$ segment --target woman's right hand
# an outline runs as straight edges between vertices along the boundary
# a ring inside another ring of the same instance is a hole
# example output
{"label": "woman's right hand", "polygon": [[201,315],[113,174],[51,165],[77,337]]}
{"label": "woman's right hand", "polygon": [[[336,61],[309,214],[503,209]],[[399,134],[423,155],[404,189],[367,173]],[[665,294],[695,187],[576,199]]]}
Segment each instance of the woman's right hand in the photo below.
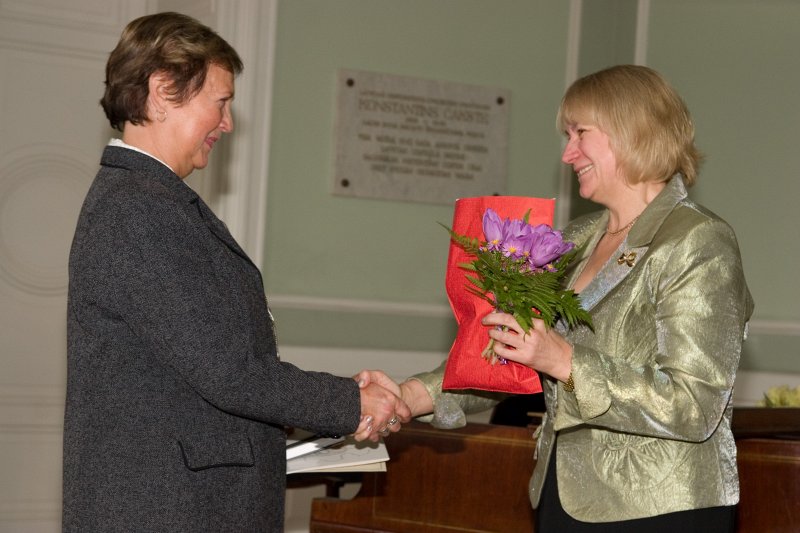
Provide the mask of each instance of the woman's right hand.
{"label": "woman's right hand", "polygon": [[491,328],[487,334],[495,341],[494,350],[497,355],[511,361],[519,363],[546,374],[559,380],[566,382],[571,373],[573,347],[553,328],[548,328],[541,319],[533,319],[533,328],[528,331],[524,331],[512,314],[500,312],[491,312],[482,319],[482,324]]}
{"label": "woman's right hand", "polygon": [[386,388],[377,383],[359,383],[361,402],[361,421],[353,436],[358,442],[367,439],[377,442],[381,436],[386,437],[392,432],[399,431],[401,424],[407,422],[411,419],[411,413],[409,408],[399,395],[395,392],[394,387]]}
{"label": "woman's right hand", "polygon": [[420,381],[413,379],[408,380],[398,384],[390,378],[383,372],[379,370],[362,370],[359,374],[353,377],[358,381],[360,387],[375,383],[391,391],[400,397],[409,406],[411,413],[411,417],[421,416],[433,412],[433,400],[425,387]]}

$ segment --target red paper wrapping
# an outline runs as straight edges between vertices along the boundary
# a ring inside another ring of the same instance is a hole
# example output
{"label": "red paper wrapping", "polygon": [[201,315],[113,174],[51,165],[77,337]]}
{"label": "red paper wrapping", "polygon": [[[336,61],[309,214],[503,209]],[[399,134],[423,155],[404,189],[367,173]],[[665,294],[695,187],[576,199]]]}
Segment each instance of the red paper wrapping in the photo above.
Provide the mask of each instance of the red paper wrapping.
{"label": "red paper wrapping", "polygon": [[[537,393],[542,390],[538,374],[530,368],[514,362],[491,364],[480,355],[489,341],[487,328],[481,324],[481,319],[493,309],[488,302],[468,290],[471,285],[466,276],[474,273],[458,266],[476,259],[451,240],[446,273],[446,291],[458,325],[458,331],[446,364],[443,385],[443,389],[476,389],[523,394]],[[484,240],[482,221],[487,208],[493,209],[501,218],[522,219],[526,212],[530,211],[528,220],[531,225],[546,224],[552,226],[556,200],[525,197],[501,196],[486,196],[456,200],[452,228],[455,233]]]}

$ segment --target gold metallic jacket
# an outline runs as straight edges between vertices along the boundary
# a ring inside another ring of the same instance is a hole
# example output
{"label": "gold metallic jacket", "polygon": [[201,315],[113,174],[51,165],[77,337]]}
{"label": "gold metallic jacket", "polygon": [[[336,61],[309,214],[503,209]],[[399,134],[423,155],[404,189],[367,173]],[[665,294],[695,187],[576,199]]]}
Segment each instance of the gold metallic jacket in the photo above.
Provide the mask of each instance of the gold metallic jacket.
{"label": "gold metallic jacket", "polygon": [[[562,333],[573,346],[574,392],[567,392],[558,381],[542,375],[547,412],[538,437],[536,467],[530,483],[530,501],[536,507],[556,438],[559,493],[564,509],[577,520],[595,522],[625,520],[690,509],[737,504],[739,497],[736,450],[731,428],[732,390],[748,319],[754,306],[746,284],[735,234],[721,218],[688,200],[681,176],[675,176],[645,210],[620,247],[580,297],[593,317],[594,332],[584,327]],[[443,364],[438,370],[417,375],[434,398],[435,412],[430,419],[435,426],[452,428],[465,424],[464,413],[489,408],[503,396],[478,391],[441,391]],[[607,210],[577,219],[564,230],[564,237],[583,249],[570,271],[567,282],[572,285],[605,230],[608,220]]]}

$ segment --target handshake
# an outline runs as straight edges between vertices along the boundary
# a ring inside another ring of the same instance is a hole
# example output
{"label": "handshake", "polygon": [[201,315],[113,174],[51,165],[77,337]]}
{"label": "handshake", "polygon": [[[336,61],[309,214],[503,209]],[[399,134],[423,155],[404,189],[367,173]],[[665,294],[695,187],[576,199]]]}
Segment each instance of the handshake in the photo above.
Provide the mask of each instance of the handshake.
{"label": "handshake", "polygon": [[361,394],[361,418],[360,423],[354,434],[354,438],[358,441],[369,439],[373,442],[400,430],[401,424],[409,422],[412,418],[429,413],[433,411],[433,401],[427,390],[421,382],[413,379],[398,383],[389,378],[384,372],[377,370],[364,370],[352,378],[358,382]]}

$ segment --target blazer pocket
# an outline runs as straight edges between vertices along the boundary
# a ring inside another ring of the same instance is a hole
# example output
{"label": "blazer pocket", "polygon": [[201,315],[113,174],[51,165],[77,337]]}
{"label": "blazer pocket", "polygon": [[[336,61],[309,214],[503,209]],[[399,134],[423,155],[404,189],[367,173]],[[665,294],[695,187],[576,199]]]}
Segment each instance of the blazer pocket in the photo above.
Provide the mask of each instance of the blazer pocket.
{"label": "blazer pocket", "polygon": [[626,487],[633,492],[651,489],[662,484],[677,469],[687,460],[688,454],[693,444],[678,441],[611,432],[604,432],[599,441],[590,451],[594,467],[598,477],[617,487]]}
{"label": "blazer pocket", "polygon": [[197,434],[180,436],[178,442],[185,465],[190,471],[199,471],[211,468],[222,467],[254,467],[254,457],[252,444],[247,434],[239,433],[216,433],[214,434]]}

